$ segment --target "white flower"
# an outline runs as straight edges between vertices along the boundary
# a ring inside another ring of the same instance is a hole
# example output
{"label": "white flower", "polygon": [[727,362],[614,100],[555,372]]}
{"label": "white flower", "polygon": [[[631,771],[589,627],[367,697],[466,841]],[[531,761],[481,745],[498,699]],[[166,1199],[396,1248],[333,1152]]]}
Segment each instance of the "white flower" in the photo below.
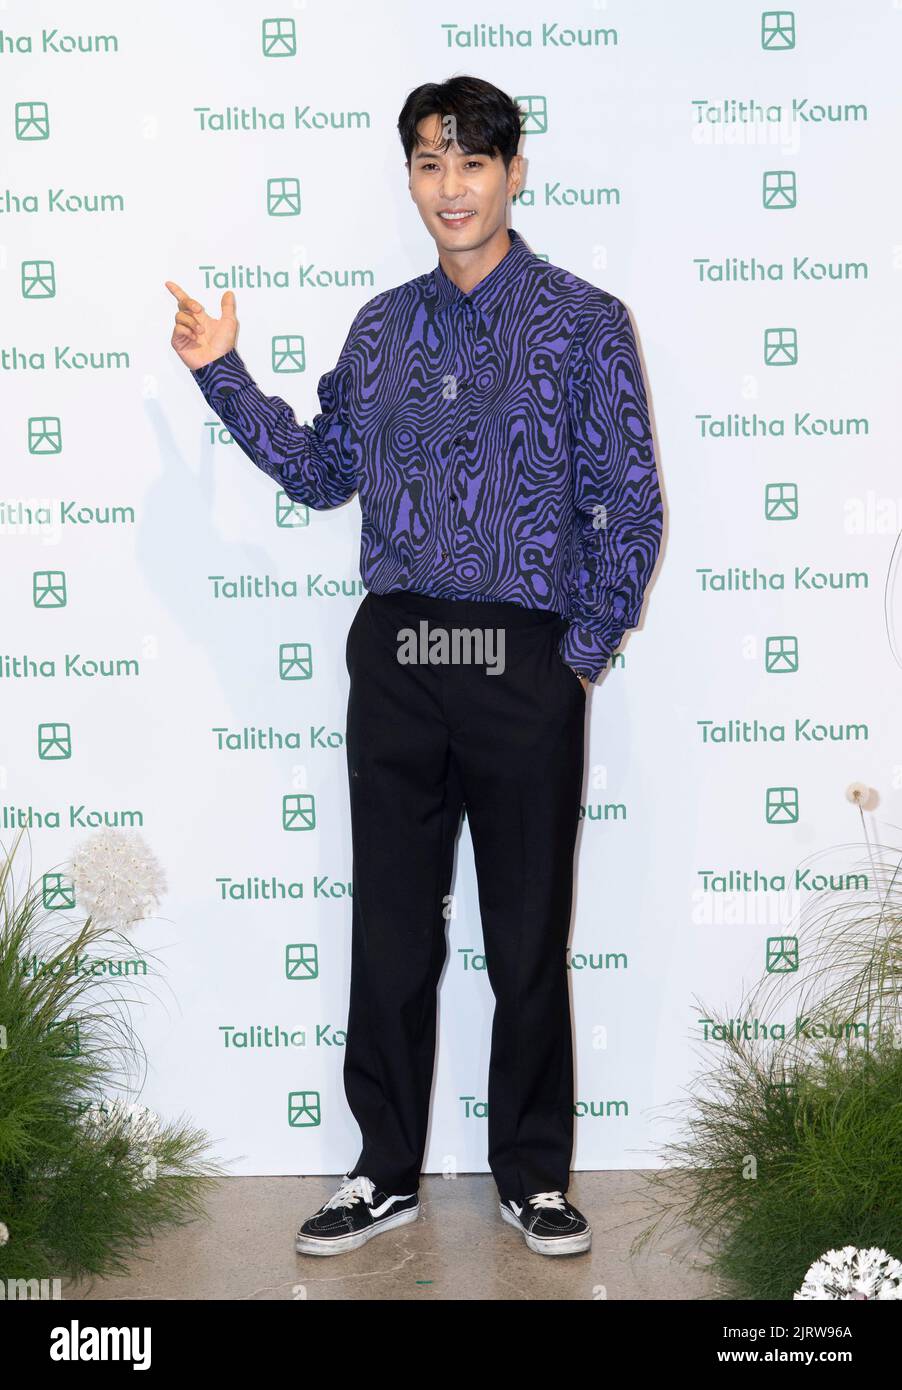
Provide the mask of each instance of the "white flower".
{"label": "white flower", "polygon": [[870,795],[870,788],[866,783],[858,782],[853,782],[846,788],[846,796],[849,801],[855,804],[862,806],[866,803]]}
{"label": "white flower", "polygon": [[9,1243],[9,1231],[7,1226],[2,1222],[0,1222],[0,1247]]}
{"label": "white flower", "polygon": [[167,886],[162,867],[140,833],[133,830],[111,828],[96,833],[80,844],[72,856],[70,868],[79,906],[102,926],[120,929],[155,912]]}
{"label": "white flower", "polygon": [[156,1157],[150,1152],[142,1156],[139,1175],[135,1179],[135,1186],[141,1188],[151,1185],[158,1177],[158,1165]]}
{"label": "white flower", "polygon": [[794,1300],[855,1300],[878,1301],[902,1299],[902,1263],[880,1248],[859,1249],[850,1245],[840,1250],[830,1250],[812,1264],[805,1277],[801,1289],[793,1295]]}
{"label": "white flower", "polygon": [[154,1151],[160,1136],[161,1122],[158,1116],[145,1106],[114,1100],[93,1103],[79,1116],[79,1121],[91,1139],[100,1144],[112,1138],[121,1138],[127,1146],[127,1153],[122,1160],[131,1169],[133,1186],[138,1189],[148,1186],[158,1175],[157,1159]]}
{"label": "white flower", "polygon": [[135,1149],[151,1149],[158,1138],[161,1125],[159,1117],[147,1107],[115,1099],[110,1101],[95,1102],[87,1107],[80,1118],[82,1124],[95,1138],[103,1139],[113,1130],[122,1134]]}

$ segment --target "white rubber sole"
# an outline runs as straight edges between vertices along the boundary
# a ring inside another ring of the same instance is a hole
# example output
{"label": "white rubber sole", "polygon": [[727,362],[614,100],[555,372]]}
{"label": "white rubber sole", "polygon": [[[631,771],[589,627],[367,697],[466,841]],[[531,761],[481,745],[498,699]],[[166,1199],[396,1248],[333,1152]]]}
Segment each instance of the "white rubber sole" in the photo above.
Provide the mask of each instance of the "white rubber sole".
{"label": "white rubber sole", "polygon": [[370,1239],[383,1232],[415,1221],[419,1217],[420,1207],[418,1203],[414,1208],[404,1210],[375,1223],[370,1227],[345,1237],[336,1238],[316,1237],[296,1235],[295,1248],[298,1253],[320,1256],[329,1256],[344,1253],[361,1247]]}
{"label": "white rubber sole", "polygon": [[534,1236],[525,1230],[514,1214],[502,1204],[498,1204],[502,1218],[517,1229],[524,1238],[529,1249],[536,1253],[550,1256],[580,1253],[591,1249],[591,1228],[580,1234],[568,1237],[543,1238]]}

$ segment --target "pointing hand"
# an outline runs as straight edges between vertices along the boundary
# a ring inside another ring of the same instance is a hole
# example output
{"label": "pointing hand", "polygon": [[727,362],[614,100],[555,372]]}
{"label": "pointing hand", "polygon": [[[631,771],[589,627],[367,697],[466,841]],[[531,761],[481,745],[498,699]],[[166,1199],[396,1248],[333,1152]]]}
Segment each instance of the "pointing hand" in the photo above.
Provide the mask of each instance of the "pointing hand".
{"label": "pointing hand", "polygon": [[166,280],[165,285],[177,300],[178,307],[171,345],[186,366],[194,371],[223,355],[236,345],[238,322],[235,316],[235,293],[228,289],[221,297],[221,317],[217,319],[208,316],[199,302],[192,298],[175,282]]}

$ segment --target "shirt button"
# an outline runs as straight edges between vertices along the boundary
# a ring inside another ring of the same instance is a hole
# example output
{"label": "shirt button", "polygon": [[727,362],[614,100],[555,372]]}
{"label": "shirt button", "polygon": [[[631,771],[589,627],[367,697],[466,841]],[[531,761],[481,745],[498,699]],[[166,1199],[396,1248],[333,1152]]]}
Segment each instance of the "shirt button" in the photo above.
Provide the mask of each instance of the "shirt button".
{"label": "shirt button", "polygon": [[441,552],[441,556],[444,560],[448,558],[448,553],[444,548]]}

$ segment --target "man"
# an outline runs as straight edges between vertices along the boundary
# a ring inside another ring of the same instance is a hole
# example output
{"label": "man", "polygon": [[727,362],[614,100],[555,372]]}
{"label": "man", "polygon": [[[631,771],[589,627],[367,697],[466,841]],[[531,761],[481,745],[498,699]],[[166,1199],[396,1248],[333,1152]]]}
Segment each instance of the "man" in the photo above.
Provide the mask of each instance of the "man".
{"label": "man", "polygon": [[[319,380],[320,415],[301,427],[283,399],[262,394],[237,353],[234,294],[225,292],[218,321],[169,281],[179,303],[172,344],[243,451],[291,496],[317,509],[336,507],[357,492],[362,512],[361,575],[368,591],[351,624],[345,653],[350,678],[347,743],[353,853],[352,960],[344,1077],[347,1099],[363,1135],[361,1154],[332,1197],[296,1234],[298,1252],[337,1254],[416,1217],[434,1062],[437,985],[446,954],[444,903],[451,883],[455,839],[465,807],[474,849],[487,970],[495,998],[488,1090],[489,1164],[499,1191],[501,1214],[538,1254],[566,1254],[590,1249],[589,1222],[566,1198],[573,1133],[573,1065],[566,953],[582,778],[586,692],[639,614],[661,541],[662,509],[642,373],[627,311],[617,298],[536,256],[506,223],[507,205],[522,183],[520,111],[508,96],[483,80],[457,77],[411,91],[398,118],[410,194],[439,251],[436,269],[373,297],[357,312],[335,368]],[[475,662],[461,655],[461,634],[478,639]]]}

